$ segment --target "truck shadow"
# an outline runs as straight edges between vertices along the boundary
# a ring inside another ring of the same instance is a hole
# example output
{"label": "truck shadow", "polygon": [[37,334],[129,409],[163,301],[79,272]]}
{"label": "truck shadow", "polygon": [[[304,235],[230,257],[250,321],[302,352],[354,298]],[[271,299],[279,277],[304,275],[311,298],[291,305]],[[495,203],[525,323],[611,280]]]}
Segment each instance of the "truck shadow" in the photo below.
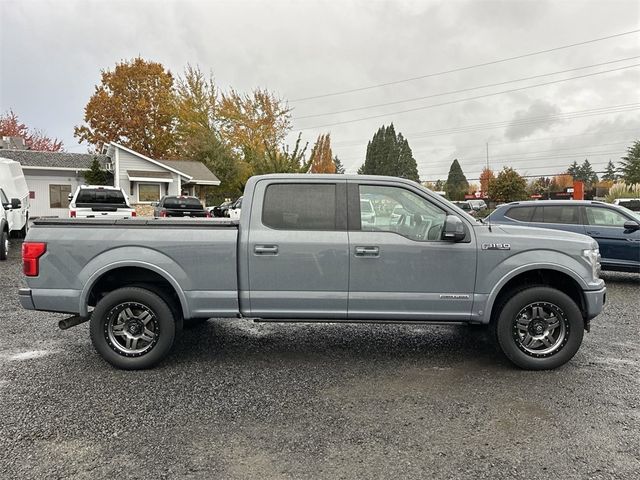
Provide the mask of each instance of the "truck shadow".
{"label": "truck shadow", "polygon": [[435,366],[467,361],[471,358],[482,363],[509,364],[491,340],[487,328],[458,325],[446,326],[409,325],[254,323],[248,320],[228,319],[213,319],[200,326],[184,330],[175,344],[169,362],[229,362],[253,360],[266,360],[279,363],[285,362],[322,363],[345,360],[366,361],[395,361],[399,359],[431,363]]}

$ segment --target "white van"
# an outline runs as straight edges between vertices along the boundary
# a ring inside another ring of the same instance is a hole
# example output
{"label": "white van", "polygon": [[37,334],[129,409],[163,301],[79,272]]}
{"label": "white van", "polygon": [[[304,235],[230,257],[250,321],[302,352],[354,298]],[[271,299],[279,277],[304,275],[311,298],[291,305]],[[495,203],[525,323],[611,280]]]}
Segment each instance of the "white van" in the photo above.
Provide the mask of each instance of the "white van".
{"label": "white van", "polygon": [[24,237],[28,229],[29,207],[29,190],[20,164],[13,160],[0,158],[0,195],[2,202],[3,211],[3,216],[8,224],[8,233]]}

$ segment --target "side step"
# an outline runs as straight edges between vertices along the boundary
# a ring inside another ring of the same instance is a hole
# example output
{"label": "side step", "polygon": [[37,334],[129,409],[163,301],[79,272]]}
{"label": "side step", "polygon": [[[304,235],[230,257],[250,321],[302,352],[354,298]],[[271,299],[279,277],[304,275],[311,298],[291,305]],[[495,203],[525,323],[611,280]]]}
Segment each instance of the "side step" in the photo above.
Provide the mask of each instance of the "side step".
{"label": "side step", "polygon": [[59,321],[58,325],[61,330],[65,330],[83,323],[88,322],[91,316],[85,317],[76,315]]}

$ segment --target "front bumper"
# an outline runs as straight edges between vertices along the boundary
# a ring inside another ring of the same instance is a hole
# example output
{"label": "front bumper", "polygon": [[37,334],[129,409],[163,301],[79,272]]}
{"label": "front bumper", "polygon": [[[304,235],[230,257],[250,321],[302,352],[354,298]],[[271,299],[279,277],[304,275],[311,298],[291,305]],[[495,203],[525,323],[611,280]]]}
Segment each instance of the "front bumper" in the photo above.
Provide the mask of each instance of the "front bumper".
{"label": "front bumper", "polygon": [[601,288],[603,289],[592,291],[584,291],[585,305],[585,318],[587,321],[592,319],[601,313],[603,309],[604,305],[606,301],[606,287]]}
{"label": "front bumper", "polygon": [[31,293],[31,289],[27,288],[20,288],[18,293],[20,302],[23,308],[30,310],[35,310],[35,307]]}

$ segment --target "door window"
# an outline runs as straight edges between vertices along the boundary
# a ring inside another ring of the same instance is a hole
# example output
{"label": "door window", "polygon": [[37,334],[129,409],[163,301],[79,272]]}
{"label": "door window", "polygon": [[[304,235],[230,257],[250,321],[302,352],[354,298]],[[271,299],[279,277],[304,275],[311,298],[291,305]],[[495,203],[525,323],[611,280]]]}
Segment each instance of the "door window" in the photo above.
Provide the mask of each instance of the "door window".
{"label": "door window", "polygon": [[361,211],[361,231],[369,231],[394,232],[415,241],[436,241],[441,240],[446,216],[446,212],[420,196],[408,190],[398,187],[359,185],[360,205],[364,202],[371,205],[374,211],[373,220],[367,212]]}
{"label": "door window", "polygon": [[50,208],[69,208],[69,199],[68,197],[71,192],[71,185],[49,185]]}
{"label": "door window", "polygon": [[534,215],[531,221],[535,223],[573,224],[579,224],[579,212],[577,206],[567,205],[553,205],[551,206],[537,207]]}
{"label": "door window", "polygon": [[524,222],[528,222],[532,215],[533,211],[535,207],[529,206],[523,207],[513,207],[508,210],[505,216],[514,220]]}
{"label": "door window", "polygon": [[586,211],[587,220],[589,225],[623,227],[625,222],[629,221],[629,219],[614,210],[608,208],[587,206]]}
{"label": "door window", "polygon": [[336,230],[336,184],[311,184],[307,183],[301,184],[287,183],[285,184],[272,184],[267,187],[264,198],[262,221],[265,226],[276,229],[287,230]]}

